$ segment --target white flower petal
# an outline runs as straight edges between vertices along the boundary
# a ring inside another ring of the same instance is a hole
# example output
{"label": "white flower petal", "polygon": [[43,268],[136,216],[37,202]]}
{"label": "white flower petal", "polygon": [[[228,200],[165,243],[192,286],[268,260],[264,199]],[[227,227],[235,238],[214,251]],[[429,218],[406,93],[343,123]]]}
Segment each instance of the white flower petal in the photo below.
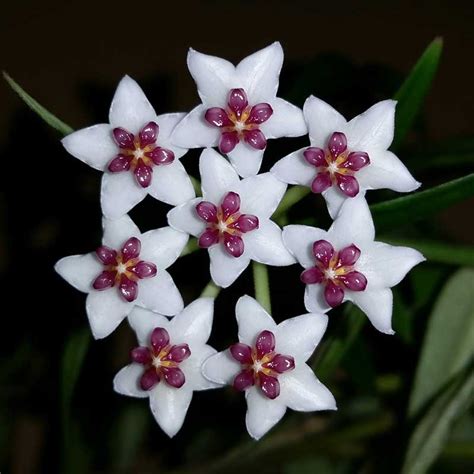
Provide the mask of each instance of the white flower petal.
{"label": "white flower petal", "polygon": [[170,113],[168,114],[163,114],[156,117],[156,122],[159,127],[159,132],[157,142],[158,146],[168,149],[171,149],[174,153],[176,159],[178,159],[184,155],[188,150],[186,147],[184,148],[177,146],[172,143],[171,138],[173,132],[178,124],[184,119],[187,114],[185,113]]}
{"label": "white flower petal", "polygon": [[355,197],[345,200],[336,219],[328,231],[328,241],[331,242],[335,249],[340,250],[348,245],[353,244],[360,246],[374,240],[375,230],[370,210],[364,196],[360,194]]}
{"label": "white flower petal", "polygon": [[128,76],[124,76],[117,88],[109,112],[109,122],[113,128],[120,127],[125,129],[129,132],[136,134],[149,122],[156,120],[156,114],[154,110],[143,91],[134,79]]}
{"label": "white flower petal", "polygon": [[305,362],[313,353],[320,341],[326,330],[328,322],[328,317],[323,314],[318,314],[310,313],[288,319],[279,324],[275,330],[276,348],[276,352],[286,355],[291,355],[299,362]]}
{"label": "white flower petal", "polygon": [[302,110],[298,107],[280,98],[276,98],[272,100],[270,104],[273,110],[272,116],[265,122],[259,126],[260,129],[264,134],[267,139],[286,137],[296,137],[304,135],[307,133],[307,129]]}
{"label": "white flower petal", "polygon": [[306,101],[303,108],[303,112],[308,126],[309,136],[311,141],[311,145],[316,147],[325,148],[330,137],[335,131],[344,131],[347,122],[343,116],[327,103],[311,95]]}
{"label": "white flower petal", "polygon": [[285,404],[293,410],[306,412],[324,410],[337,410],[336,402],[330,391],[317,378],[309,366],[305,364],[300,364],[295,367],[295,369],[284,374],[279,377],[281,391],[280,396]]}
{"label": "white flower petal", "polygon": [[259,228],[243,235],[244,243],[247,255],[252,259],[263,264],[275,266],[286,266],[295,263],[295,259],[285,246],[282,239],[282,231],[276,223],[267,219],[263,219],[259,221]]}
{"label": "white flower petal", "polygon": [[102,221],[103,230],[104,232],[102,240],[103,244],[115,250],[120,250],[124,244],[129,238],[134,237],[141,239],[141,234],[139,229],[128,215],[125,215],[120,218],[115,220],[104,217]]}
{"label": "white flower petal", "polygon": [[240,181],[236,172],[229,162],[217,152],[215,150],[208,148],[201,153],[199,164],[201,179],[201,185],[204,200],[212,202],[218,207],[226,193],[237,190]]}
{"label": "white flower petal", "polygon": [[103,171],[111,160],[118,154],[119,150],[112,137],[111,128],[109,124],[99,124],[73,132],[62,139],[62,143],[66,150],[72,155],[95,169]]}
{"label": "white flower petal", "polygon": [[141,235],[141,245],[140,260],[154,263],[157,267],[159,271],[164,270],[174,263],[177,259],[186,245],[188,240],[188,235],[182,232],[176,230],[170,227],[164,227],[154,230],[149,231]]}
{"label": "white flower petal", "polygon": [[114,378],[113,382],[114,390],[118,393],[124,395],[133,397],[146,398],[150,395],[148,392],[141,389],[139,382],[144,370],[143,366],[137,363],[133,363],[121,369]]}
{"label": "white flower petal", "polygon": [[415,249],[399,246],[393,246],[380,242],[375,242],[364,248],[359,259],[356,264],[356,269],[365,275],[368,281],[368,288],[375,288],[392,287],[398,284],[414,266],[426,260],[423,255]]}
{"label": "white flower petal", "polygon": [[101,205],[103,214],[110,219],[117,219],[130,211],[133,207],[144,199],[147,194],[147,189],[138,185],[133,174],[129,171],[115,173],[105,172],[102,177],[101,192]]}
{"label": "white flower petal", "polygon": [[246,419],[246,427],[251,437],[258,440],[265,434],[275,425],[279,422],[286,412],[286,405],[277,398],[272,400],[263,395],[260,389],[254,386],[246,391],[247,408]]}
{"label": "white flower petal", "polygon": [[59,260],[55,265],[56,272],[70,284],[78,290],[87,293],[92,291],[92,284],[94,280],[103,270],[103,266],[94,253],[89,253],[84,255],[77,255],[65,257]]}
{"label": "white flower petal", "polygon": [[241,365],[232,356],[229,350],[225,350],[209,357],[202,365],[202,373],[206,379],[212,382],[223,385],[231,385],[236,375],[242,370]]}
{"label": "white flower petal", "polygon": [[185,374],[186,382],[192,390],[197,391],[218,388],[220,384],[210,381],[204,377],[201,371],[204,362],[210,357],[211,357],[217,353],[215,349],[208,345],[196,344],[197,345],[190,344],[191,356],[180,364],[180,367]]}
{"label": "white flower petal", "polygon": [[179,313],[183,308],[183,301],[181,295],[169,273],[165,270],[158,270],[156,277],[142,279],[138,283],[138,295],[136,304],[152,311],[168,316],[173,316]]}
{"label": "white flower petal", "polygon": [[376,289],[374,290],[367,290],[359,292],[346,291],[347,298],[355,303],[367,316],[375,328],[384,333],[392,335],[394,332],[391,325],[393,301],[393,295],[391,289]]}
{"label": "white flower petal", "polygon": [[[326,190],[322,194],[326,201],[328,211],[332,219],[335,219],[340,211],[342,206],[346,200],[351,199],[346,196],[342,193],[338,187],[333,185]],[[359,193],[361,196],[365,196],[365,191],[361,189]]]}
{"label": "white flower petal", "polygon": [[151,410],[157,422],[163,431],[171,438],[179,431],[182,426],[193,395],[192,389],[186,386],[186,382],[182,387],[178,389],[169,386],[164,382],[160,382],[150,391],[150,404]]}
{"label": "white flower petal", "polygon": [[196,205],[204,199],[201,198],[195,198],[170,210],[167,215],[168,222],[170,226],[179,231],[187,233],[197,237],[204,231],[206,227],[205,222],[198,217],[196,210]]}
{"label": "white flower petal", "polygon": [[208,107],[201,104],[193,109],[176,127],[173,132],[171,137],[171,141],[174,145],[186,148],[196,148],[217,146],[221,133],[220,129],[209,124],[204,118],[205,113]]}
{"label": "white flower petal", "polygon": [[94,290],[87,296],[86,305],[86,310],[93,335],[95,339],[101,339],[111,334],[127,316],[135,305],[126,301],[121,297],[117,288],[113,287],[103,291],[98,291]]}
{"label": "white flower petal", "polygon": [[283,51],[280,42],[274,42],[274,43],[256,52],[245,58],[237,65],[236,70],[237,75],[245,89],[248,95],[249,103],[253,105],[261,102],[265,102],[275,97],[278,88],[279,80],[279,76],[283,62]]}
{"label": "white flower petal", "polygon": [[247,295],[240,297],[236,305],[236,317],[238,325],[238,333],[239,341],[254,347],[257,336],[264,330],[275,331],[277,326],[272,318],[255,299]]}
{"label": "white flower petal", "polygon": [[313,313],[324,313],[328,312],[331,308],[327,303],[324,297],[324,285],[318,284],[311,284],[306,286],[304,296],[304,302],[305,308],[309,311]]}
{"label": "white flower petal", "polygon": [[315,259],[313,255],[312,248],[314,242],[322,239],[327,240],[327,232],[321,229],[309,226],[301,225],[288,225],[283,228],[282,235],[283,241],[285,245],[303,267],[306,268],[311,267],[315,265]]}
{"label": "white flower petal", "polygon": [[169,325],[169,321],[166,317],[140,307],[135,306],[128,317],[128,322],[137,335],[137,340],[141,346],[149,346],[151,333],[155,328],[160,327],[164,328],[168,330]]}
{"label": "white flower petal", "polygon": [[232,87],[231,85],[236,73],[234,65],[228,61],[217,57],[201,53],[191,48],[190,48],[187,58],[187,62],[189,70],[198,88],[198,92],[203,102],[212,106],[218,106],[223,107],[227,102],[229,92]]}
{"label": "white flower petal", "polygon": [[153,176],[151,184],[147,189],[148,193],[156,199],[163,202],[176,206],[195,197],[194,189],[190,179],[184,167],[178,159],[169,164],[153,167]]}
{"label": "white flower petal", "polygon": [[393,140],[395,111],[396,101],[392,100],[384,100],[372,106],[368,110],[352,119],[347,125],[345,131],[349,147],[354,151],[364,151],[368,148],[373,148],[385,150],[389,148]]}
{"label": "white flower petal", "polygon": [[377,151],[369,153],[371,164],[361,169],[356,175],[360,185],[368,189],[391,189],[398,192],[410,192],[415,190],[422,184],[417,182],[405,166],[396,155],[389,151]]}
{"label": "white flower petal", "polygon": [[227,154],[228,158],[238,174],[244,178],[256,175],[260,169],[264,153],[264,150],[258,150],[253,148],[241,140],[230,153]]}
{"label": "white flower petal", "polygon": [[280,202],[287,188],[286,184],[277,179],[272,173],[264,173],[259,175],[246,178],[240,182],[238,190],[241,200],[241,212],[255,215],[261,219],[268,218],[274,213]]}
{"label": "white flower petal", "polygon": [[209,338],[212,329],[212,325],[214,308],[214,298],[203,297],[195,300],[183,309],[184,310],[173,318],[169,327],[170,335],[181,338],[183,342],[200,344],[204,344]]}
{"label": "white flower petal", "polygon": [[250,262],[250,258],[245,253],[237,258],[230,255],[224,250],[223,246],[221,243],[214,245],[208,249],[210,260],[210,274],[215,284],[223,288],[226,288],[232,284],[247,267]]}
{"label": "white flower petal", "polygon": [[288,155],[277,162],[270,170],[277,178],[285,183],[297,185],[301,185],[310,187],[318,171],[304,159],[303,153],[307,148],[303,148]]}

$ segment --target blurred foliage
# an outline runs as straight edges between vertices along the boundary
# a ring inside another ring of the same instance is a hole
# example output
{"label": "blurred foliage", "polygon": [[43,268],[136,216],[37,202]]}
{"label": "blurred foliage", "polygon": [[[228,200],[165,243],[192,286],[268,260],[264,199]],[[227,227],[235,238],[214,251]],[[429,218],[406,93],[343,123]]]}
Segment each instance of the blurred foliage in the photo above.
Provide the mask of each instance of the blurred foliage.
{"label": "blurred foliage", "polygon": [[[32,261],[49,270],[31,297],[43,302],[44,294],[57,293],[47,325],[30,316],[28,328],[13,320],[9,332],[14,335],[0,350],[0,467],[11,466],[12,472],[27,472],[25,464],[35,471],[135,473],[161,472],[192,473],[240,473],[245,467],[263,473],[301,474],[310,473],[450,473],[472,472],[474,464],[474,418],[472,411],[474,336],[474,269],[474,246],[457,243],[436,220],[440,211],[474,196],[474,138],[458,139],[432,144],[425,138],[421,108],[439,64],[443,41],[434,39],[404,82],[397,72],[380,65],[356,65],[338,55],[322,55],[305,64],[290,64],[281,79],[282,96],[300,105],[312,92],[351,116],[376,101],[391,95],[398,100],[396,146],[402,159],[426,185],[422,191],[400,197],[387,190],[369,194],[379,240],[419,248],[429,261],[416,269],[394,290],[393,325],[398,335],[389,337],[375,332],[359,309],[348,305],[331,312],[328,331],[311,362],[319,378],[328,385],[338,401],[338,413],[290,414],[259,443],[249,440],[243,427],[244,400],[230,389],[196,394],[182,431],[171,441],[157,427],[144,401],[124,398],[112,393],[112,376],[127,360],[128,351],[135,341],[125,324],[108,339],[91,345],[83,309],[83,299],[53,276],[52,265],[61,256],[91,248],[98,242],[100,217],[97,201],[99,178],[81,164],[69,159],[46,130],[30,124],[31,116],[20,116],[21,127],[36,130],[32,138],[43,143],[54,165],[53,174],[42,174],[42,167],[33,167],[27,184],[35,195],[30,208],[11,209],[16,200],[16,187],[5,187],[6,226],[3,287],[8,290],[12,277],[22,277],[21,266]],[[270,308],[267,287],[271,286],[271,304],[276,320],[303,312],[301,287],[296,268],[254,267],[255,289],[250,278],[242,278],[222,293],[212,284],[198,284],[209,280],[204,258],[192,239],[172,271],[187,303],[201,294],[217,297],[215,324],[210,343],[220,349],[235,340],[234,303],[240,294],[255,292],[261,302]],[[291,187],[274,216],[280,224],[303,223],[324,227],[330,223],[323,204],[301,187]],[[138,224],[151,229],[165,224],[165,206],[148,200],[131,214]],[[5,73],[5,78],[22,99],[49,125],[64,135],[73,130],[34,100]],[[268,145],[268,165],[297,147],[304,139],[284,139]],[[91,84],[87,95],[106,112],[104,95],[113,93]],[[149,89],[166,91],[166,81],[159,78],[148,83]],[[12,135],[12,142],[2,154],[17,153],[18,136]],[[189,171],[196,174],[196,152],[190,151]],[[32,419],[42,436],[27,428]],[[64,184],[60,179],[64,172],[73,178]],[[28,219],[18,219],[21,210]]]}

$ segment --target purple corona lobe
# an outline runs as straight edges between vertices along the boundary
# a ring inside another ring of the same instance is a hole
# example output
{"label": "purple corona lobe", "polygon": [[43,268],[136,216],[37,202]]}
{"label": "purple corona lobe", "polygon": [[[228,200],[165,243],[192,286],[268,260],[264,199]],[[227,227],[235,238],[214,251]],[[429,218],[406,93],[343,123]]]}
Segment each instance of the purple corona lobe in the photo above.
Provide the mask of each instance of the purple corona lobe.
{"label": "purple corona lobe", "polygon": [[179,389],[185,384],[185,374],[179,366],[180,363],[190,357],[191,353],[188,344],[184,343],[175,345],[171,345],[168,331],[163,328],[154,328],[150,336],[150,347],[140,347],[134,348],[131,352],[131,358],[133,362],[140,364],[144,366],[144,370],[140,380],[140,385],[143,390],[150,390],[163,379],[171,387]]}
{"label": "purple corona lobe", "polygon": [[159,132],[159,126],[154,122],[149,122],[142,127],[137,137],[123,128],[114,128],[112,132],[113,138],[120,149],[120,153],[110,161],[107,168],[109,172],[114,173],[129,171],[133,173],[137,184],[143,188],[148,188],[151,184],[153,176],[153,166],[165,165],[171,163],[174,159],[174,153],[170,150],[161,147],[157,145],[157,141]]}
{"label": "purple corona lobe", "polygon": [[221,153],[227,154],[233,151],[239,142],[243,141],[253,148],[259,150],[265,150],[267,142],[265,135],[258,127],[269,119],[273,114],[273,110],[270,104],[266,103],[260,103],[249,106],[247,94],[243,88],[236,88],[229,91],[227,104],[223,107],[213,107],[206,110],[204,114],[204,118],[209,125],[221,129],[221,134],[218,146]]}
{"label": "purple corona lobe", "polygon": [[307,148],[303,153],[305,161],[317,169],[317,173],[311,184],[311,188],[314,193],[322,193],[335,184],[346,197],[355,197],[359,192],[359,183],[355,175],[360,170],[371,163],[367,152],[357,151],[350,152],[348,149],[347,139],[344,133],[340,132],[334,132],[329,139],[325,150],[320,148],[312,147]]}
{"label": "purple corona lobe", "polygon": [[244,253],[245,247],[243,234],[258,229],[259,225],[258,217],[253,215],[240,213],[240,206],[241,202],[239,194],[232,192],[228,192],[224,197],[219,207],[210,202],[202,201],[195,206],[198,217],[206,223],[206,227],[203,233],[199,237],[198,242],[199,248],[208,248],[216,244],[221,243],[227,253],[233,257],[238,258]]}
{"label": "purple corona lobe", "polygon": [[331,243],[325,240],[319,240],[314,242],[312,248],[315,261],[315,266],[304,270],[301,274],[300,278],[303,283],[308,284],[321,284],[325,285],[324,292],[324,297],[328,305],[333,308],[339,305],[344,301],[345,289],[353,291],[365,291],[367,284],[367,279],[363,274],[355,270],[354,267],[358,260],[361,254],[360,249],[353,244],[349,245],[338,252],[336,252]]}
{"label": "purple corona lobe", "polygon": [[229,348],[230,356],[242,365],[242,369],[235,377],[233,383],[234,388],[239,391],[243,391],[255,385],[259,387],[263,395],[271,399],[275,399],[280,394],[280,385],[277,377],[295,368],[295,362],[293,356],[275,353],[275,347],[276,343],[275,336],[270,330],[264,330],[257,335],[255,343],[255,347],[251,347],[246,344],[238,343],[233,345]]}

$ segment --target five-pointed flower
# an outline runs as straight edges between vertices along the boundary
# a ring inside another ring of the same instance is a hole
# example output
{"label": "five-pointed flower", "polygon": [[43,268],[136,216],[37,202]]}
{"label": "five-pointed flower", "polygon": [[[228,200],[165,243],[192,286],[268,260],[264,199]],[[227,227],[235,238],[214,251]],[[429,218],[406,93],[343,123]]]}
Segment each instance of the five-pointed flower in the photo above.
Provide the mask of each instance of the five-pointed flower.
{"label": "five-pointed flower", "polygon": [[149,397],[151,410],[158,423],[168,436],[173,437],[180,429],[184,421],[194,391],[216,388],[217,385],[205,379],[201,373],[201,366],[206,359],[216,353],[215,349],[206,344],[211,332],[213,316],[213,298],[200,298],[190,304],[170,321],[166,317],[136,307],[129,316],[129,322],[136,333],[139,345],[131,351],[131,364],[120,370],[114,379],[114,390],[124,395],[143,398]]}
{"label": "five-pointed flower", "polygon": [[317,312],[325,312],[345,301],[351,301],[365,312],[371,322],[380,332],[394,334],[391,324],[393,295],[390,288],[398,284],[414,266],[425,260],[421,253],[411,248],[391,245],[374,241],[375,231],[369,208],[363,196],[358,196],[345,202],[333,224],[327,232],[321,229],[302,225],[289,225],[283,229],[283,238],[286,245],[305,269],[301,275],[302,282],[306,284],[305,299],[305,306],[308,311]]}
{"label": "five-pointed flower", "polygon": [[269,46],[245,58],[236,66],[223,59],[203,54],[191,49],[188,54],[188,67],[197,85],[202,104],[193,109],[176,127],[171,138],[176,145],[187,148],[208,147],[218,146],[221,153],[227,155],[241,177],[248,177],[258,173],[268,138],[272,138],[301,136],[307,132],[302,112],[299,108],[276,96],[283,59],[283,51],[280,43],[276,42]]}
{"label": "five-pointed flower", "polygon": [[137,83],[126,75],[119,84],[115,93],[109,113],[109,124],[100,124],[77,131],[64,138],[62,142],[69,153],[94,168],[104,172],[101,189],[101,202],[103,213],[106,217],[115,219],[125,214],[149,194],[159,200],[172,205],[177,205],[194,196],[194,191],[189,177],[178,159],[186,153],[187,149],[171,144],[170,135],[177,123],[185,116],[181,112],[157,116],[152,106]]}
{"label": "five-pointed flower", "polygon": [[203,197],[190,200],[168,212],[168,222],[175,229],[199,237],[199,246],[209,250],[211,277],[218,286],[225,287],[230,286],[246,268],[252,260],[269,265],[284,266],[294,263],[294,259],[283,244],[281,230],[270,218],[277,207],[286,189],[286,185],[269,173],[265,173],[240,180],[234,168],[218,153],[211,149],[204,149],[199,160]]}
{"label": "five-pointed flower", "polygon": [[188,236],[169,227],[152,230],[142,234],[129,216],[126,215],[116,220],[103,219],[104,232],[102,245],[94,252],[83,255],[76,255],[63,258],[56,263],[55,269],[62,277],[78,290],[87,293],[86,309],[93,336],[98,339],[108,336],[132,310],[137,305],[159,313],[171,316],[182,310],[183,302],[180,294],[166,268],[175,262],[188,241]]}
{"label": "five-pointed flower", "polygon": [[222,385],[229,384],[239,391],[245,391],[247,406],[246,424],[249,435],[258,440],[281,419],[288,408],[299,411],[332,410],[336,409],[336,404],[333,396],[325,386],[321,384],[309,366],[305,363],[314,351],[326,330],[328,319],[324,314],[308,314],[288,319],[277,325],[268,313],[250,296],[242,296],[236,306],[239,343],[233,345],[227,350],[212,356],[203,363],[203,374],[209,380]]}
{"label": "five-pointed flower", "polygon": [[303,148],[285,157],[275,164],[271,171],[285,183],[309,186],[314,193],[322,193],[326,201],[331,217],[335,217],[344,201],[368,190],[386,188],[400,192],[407,192],[415,190],[420,186],[400,160],[388,149],[392,142],[394,133],[395,100],[387,100],[377,103],[362,114],[347,122],[343,116],[325,102],[311,95],[305,102],[303,112],[309,129],[310,147]]}

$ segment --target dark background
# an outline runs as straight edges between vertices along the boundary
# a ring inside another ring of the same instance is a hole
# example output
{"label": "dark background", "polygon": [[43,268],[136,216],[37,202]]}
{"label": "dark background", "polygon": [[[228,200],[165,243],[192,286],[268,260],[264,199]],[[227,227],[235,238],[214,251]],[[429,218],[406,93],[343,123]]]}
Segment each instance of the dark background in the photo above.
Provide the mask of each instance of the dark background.
{"label": "dark background", "polygon": [[[190,110],[199,100],[185,61],[188,47],[236,61],[278,39],[286,52],[279,94],[301,106],[310,92],[330,102],[349,117],[362,112],[375,101],[391,97],[429,42],[438,35],[444,38],[444,50],[439,71],[422,113],[405,146],[407,157],[421,149],[431,150],[474,135],[474,106],[472,54],[474,43],[472,2],[453,1],[357,2],[277,1],[126,2],[30,1],[3,3],[0,21],[0,66],[37,100],[74,129],[105,121],[115,86],[124,74],[129,74],[141,84],[158,113]],[[0,266],[3,301],[0,354],[0,471],[16,473],[60,471],[62,437],[60,427],[60,363],[66,339],[86,325],[84,297],[54,275],[53,264],[62,256],[91,251],[100,240],[99,174],[68,155],[59,142],[59,135],[28,110],[4,82],[0,86],[0,156],[2,167],[2,187],[0,195]],[[207,392],[196,397],[181,433],[172,442],[166,439],[145,409],[146,401],[137,401],[114,394],[110,386],[114,374],[127,360],[128,350],[135,342],[125,323],[110,338],[92,344],[73,399],[72,413],[84,447],[77,459],[86,462],[84,472],[123,472],[154,472],[219,456],[240,440],[245,440],[243,400],[229,391]],[[365,327],[364,334],[375,357],[375,372],[401,368],[407,380],[412,377],[419,346],[403,347],[396,337],[390,340]],[[427,237],[442,228],[443,237],[452,242],[473,243],[472,201],[458,205],[416,230]],[[297,268],[271,270],[276,320],[304,312]],[[253,292],[249,271],[217,302],[216,327],[211,342],[220,349],[233,340],[235,333],[233,307],[239,295]],[[188,304],[208,282],[207,256],[202,254],[182,258],[171,271]],[[374,440],[373,450],[381,449],[368,471],[361,460],[351,472],[397,472],[397,464],[386,465],[388,459],[398,459],[397,442],[404,434],[398,426]],[[143,231],[163,225],[167,207],[149,198],[131,213]],[[304,139],[272,141],[266,155],[266,168],[288,152],[306,144]],[[412,172],[427,187],[468,173],[462,169],[417,173],[415,162]],[[350,396],[371,391],[344,378],[344,372],[329,384]],[[302,208],[321,215],[321,226],[328,222],[323,206],[305,201]],[[187,169],[196,174],[198,152],[192,152],[182,160]],[[123,452],[132,444],[138,444],[128,463],[121,463]],[[417,322],[417,336],[422,337],[427,314]],[[132,433],[138,433],[133,442],[118,437],[122,431]],[[391,400],[395,415],[403,400]],[[267,462],[266,467],[273,473],[277,467]]]}

